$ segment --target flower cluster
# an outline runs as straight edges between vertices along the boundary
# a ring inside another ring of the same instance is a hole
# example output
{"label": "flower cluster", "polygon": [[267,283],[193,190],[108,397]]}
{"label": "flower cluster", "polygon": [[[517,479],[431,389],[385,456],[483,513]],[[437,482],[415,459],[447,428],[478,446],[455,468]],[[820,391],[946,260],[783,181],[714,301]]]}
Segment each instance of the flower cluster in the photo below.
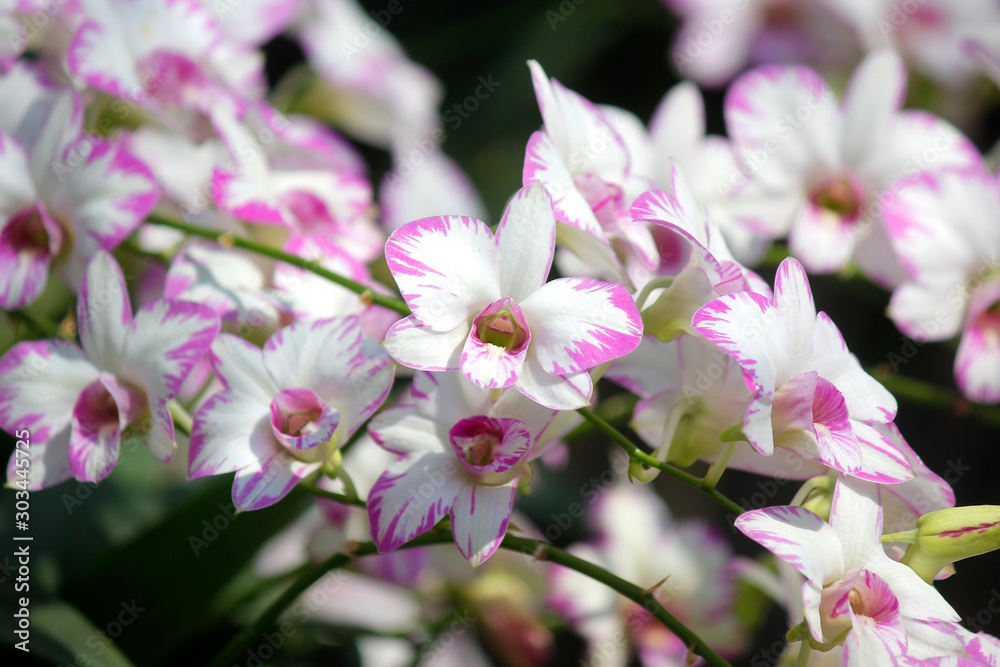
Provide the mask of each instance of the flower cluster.
{"label": "flower cluster", "polygon": [[[7,466],[7,484],[26,494],[73,480],[96,484],[112,475],[125,443],[137,438],[164,464],[180,449],[188,480],[232,473],[233,509],[248,513],[311,494],[310,510],[258,554],[255,575],[286,574],[321,559],[361,557],[316,620],[368,631],[358,650],[369,663],[476,664],[487,660],[462,617],[441,614],[462,602],[481,618],[479,640],[508,664],[537,665],[553,658],[555,624],[580,634],[590,664],[682,664],[738,658],[751,647],[766,594],[785,606],[790,626],[785,658],[803,666],[823,653],[844,665],[1000,664],[1000,640],[969,630],[933,582],[955,572],[954,562],[1000,547],[998,507],[958,507],[951,484],[927,467],[896,425],[897,400],[852,353],[833,318],[817,308],[808,274],[847,274],[890,292],[888,318],[920,344],[960,336],[953,368],[959,390],[970,401],[1000,404],[1000,182],[980,150],[943,116],[905,105],[910,68],[956,92],[980,70],[999,79],[998,10],[930,0],[910,3],[761,2],[667,2],[683,19],[671,56],[685,80],[666,93],[648,126],[626,109],[597,104],[527,62],[542,126],[525,137],[522,173],[495,227],[465,173],[441,152],[440,84],[385,29],[400,3],[369,16],[352,0],[263,0],[232,7],[201,0],[80,0],[45,15],[48,28],[0,46],[0,305],[17,325],[0,360],[0,430],[30,434],[31,452],[14,451]],[[778,558],[738,556],[715,525],[674,515],[650,481],[665,470],[726,505],[734,528]],[[803,483],[789,504],[742,508],[717,490],[726,469]],[[279,35],[299,41],[306,65],[276,91],[268,91],[264,47]],[[619,445],[606,469],[566,505],[558,470],[607,462],[607,452],[582,437],[590,427]],[[705,103],[695,82],[727,89],[722,110],[726,136],[707,135]],[[386,150],[394,166],[376,189],[355,140]],[[28,26],[44,2],[0,2],[0,26]],[[626,421],[599,399],[615,394],[648,452],[612,423]],[[346,595],[386,613],[344,617]],[[864,53],[850,75],[841,65]]]}

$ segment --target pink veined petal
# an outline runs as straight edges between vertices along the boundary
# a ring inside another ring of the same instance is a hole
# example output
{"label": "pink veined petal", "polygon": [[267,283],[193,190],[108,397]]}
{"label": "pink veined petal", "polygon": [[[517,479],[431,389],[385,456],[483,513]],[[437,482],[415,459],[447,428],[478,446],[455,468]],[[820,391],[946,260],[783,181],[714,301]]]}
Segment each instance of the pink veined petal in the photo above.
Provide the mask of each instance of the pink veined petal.
{"label": "pink veined petal", "polygon": [[[474,320],[460,358],[460,367],[464,376],[478,386],[484,389],[505,388],[514,385],[523,366],[532,338],[531,332],[520,307],[509,297],[504,297],[485,308]],[[514,336],[515,340],[510,348],[483,341],[480,335],[486,335],[491,326],[489,321],[499,317],[502,326],[513,329],[507,335]]]}
{"label": "pink veined petal", "polygon": [[735,520],[736,528],[789,564],[821,588],[827,582],[832,582],[846,573],[844,557],[837,535],[829,524],[811,511],[795,506],[776,506],[745,512]]}
{"label": "pink veined petal", "polygon": [[147,167],[118,143],[84,136],[68,151],[86,155],[86,160],[61,177],[58,184],[53,188],[51,209],[55,215],[66,222],[72,230],[72,254],[64,264],[57,267],[58,274],[73,288],[79,285],[89,259],[100,249],[112,251],[136,229],[155,205],[159,193],[153,176]]}
{"label": "pink veined petal", "polygon": [[469,325],[463,322],[447,332],[438,332],[422,325],[411,315],[396,322],[387,332],[383,345],[389,353],[396,361],[405,366],[422,370],[439,372],[450,370],[457,370],[460,366],[460,356],[470,331]]}
{"label": "pink veined petal", "polygon": [[68,51],[68,64],[71,71],[92,87],[117,97],[128,99],[145,91],[134,68],[135,62],[124,41],[107,24],[93,20],[87,20],[77,30]]}
{"label": "pink veined petal", "polygon": [[556,375],[568,375],[582,371],[627,354],[638,346],[642,333],[642,323],[637,309],[626,289],[621,285],[602,282],[586,278],[562,278],[547,283],[520,304],[531,329],[532,339],[531,347],[543,370]]}
{"label": "pink veined petal", "polygon": [[[7,485],[13,487],[15,483],[26,479],[28,490],[40,490],[60,483],[72,477],[69,460],[69,443],[71,428],[67,426],[45,440],[37,443],[31,438],[27,460],[23,454],[19,457],[17,451],[12,452],[7,465]],[[29,461],[26,466],[22,463],[19,468],[18,461]]]}
{"label": "pink veined petal", "polygon": [[227,390],[240,392],[251,396],[257,403],[266,407],[274,396],[280,389],[265,369],[261,349],[246,340],[230,334],[224,333],[217,336],[211,347],[210,356],[212,367],[220,381]]}
{"label": "pink veined petal", "polygon": [[297,387],[305,387],[316,390],[322,398],[327,398],[327,391],[337,377],[346,376],[359,359],[362,349],[362,338],[359,318],[355,316],[344,316],[324,320],[306,321],[301,320],[274,333],[263,346],[262,355],[264,365],[276,386],[285,389]]}
{"label": "pink veined petal", "polygon": [[555,219],[586,233],[607,244],[606,236],[594,212],[583,195],[577,188],[572,175],[559,153],[551,137],[543,131],[536,131],[530,137],[527,145],[522,180],[524,187],[540,181],[550,198]]}
{"label": "pink veined petal", "polygon": [[390,552],[433,527],[450,511],[456,497],[463,486],[454,454],[450,452],[428,453],[401,458],[390,465],[374,484],[368,496],[368,516],[372,532],[372,537],[380,553]]}
{"label": "pink veined petal", "polygon": [[416,406],[408,405],[388,409],[376,415],[369,424],[368,433],[379,446],[400,456],[425,452],[445,452],[448,439],[448,426],[421,414]]}
{"label": "pink veined petal", "polygon": [[499,255],[492,233],[486,224],[476,219],[456,216],[444,216],[413,221],[396,230],[390,237],[385,246],[386,260],[403,297],[413,312],[413,317],[420,323],[437,332],[450,331],[501,296],[499,282]]}
{"label": "pink veined petal", "polygon": [[627,274],[624,265],[604,236],[599,237],[591,234],[560,220],[557,224],[557,243],[561,248],[570,252],[587,269],[579,271],[580,275],[591,274],[597,275],[605,279],[622,284],[630,288],[634,288],[634,284]]}
{"label": "pink veined petal", "polygon": [[818,451],[814,458],[836,470],[849,474],[854,474],[861,468],[862,460],[861,448],[852,428],[852,424],[843,396],[833,384],[823,378],[817,378],[815,393],[812,400],[812,417]]}
{"label": "pink veined petal", "polygon": [[588,372],[583,371],[565,376],[553,375],[543,370],[530,350],[514,388],[539,404],[554,410],[572,410],[590,405],[590,399],[593,392],[593,382]]}
{"label": "pink veined petal", "polygon": [[751,446],[758,452],[766,456],[770,456],[774,453],[775,438],[772,420],[773,402],[762,390],[758,389],[751,396],[747,403],[743,418],[743,432]]}
{"label": "pink veined petal", "polygon": [[838,171],[841,160],[839,143],[841,120],[832,90],[816,72],[806,67],[789,65],[765,65],[740,76],[730,87],[725,100],[725,113],[727,128],[737,151],[743,159],[753,160],[761,165],[754,177],[767,186],[780,190],[799,184],[810,174],[820,170],[828,172]]}
{"label": "pink veined petal", "polygon": [[816,312],[807,276],[801,264],[792,258],[787,258],[780,264],[776,273],[774,292],[774,303],[779,311],[784,337],[785,358],[790,369],[801,369],[806,366],[814,344],[816,321]]}
{"label": "pink veined petal", "polygon": [[760,391],[770,399],[774,393],[779,374],[789,375],[782,362],[786,359],[786,354],[781,348],[783,343],[775,330],[779,321],[779,311],[765,296],[751,292],[737,292],[723,296],[705,305],[695,313],[692,322],[693,328],[704,337],[730,354],[736,361],[750,380],[760,387]]}
{"label": "pink veined petal", "polygon": [[212,346],[220,327],[219,319],[211,309],[201,305],[181,300],[159,299],[144,306],[135,316],[133,330],[125,341],[122,372],[125,376],[142,383],[150,397],[165,401],[175,397],[190,372]]}
{"label": "pink veined petal", "polygon": [[454,538],[459,550],[475,569],[496,551],[502,541],[508,526],[516,492],[516,479],[502,486],[464,485],[454,499],[450,514]]}
{"label": "pink veined petal", "polygon": [[283,210],[278,198],[265,187],[244,173],[236,174],[217,168],[212,176],[212,198],[219,209],[239,219],[261,224],[280,225],[288,226],[292,224]]}
{"label": "pink veined petal", "polygon": [[235,477],[232,492],[233,501],[238,510],[245,511],[260,509],[272,505],[286,496],[299,481],[319,469],[321,462],[308,463],[297,460],[281,448],[277,448],[266,458],[256,461],[249,466],[238,470]]}
{"label": "pink veined petal", "polygon": [[900,614],[909,619],[925,621],[935,621],[958,622],[961,618],[935,587],[922,579],[909,567],[888,557],[881,549],[881,544],[875,543],[878,551],[872,550],[872,558],[865,567],[886,581],[899,603]]}
{"label": "pink veined petal", "polygon": [[842,149],[845,160],[848,164],[859,164],[886,139],[895,116],[903,104],[906,92],[906,68],[900,56],[889,48],[870,52],[855,70],[841,103],[843,115]]}
{"label": "pink veined petal", "polygon": [[989,310],[980,314],[965,331],[962,336],[955,359],[954,370],[956,381],[963,394],[971,400],[984,403],[993,403],[1000,402],[1000,317]]}
{"label": "pink veined petal", "polygon": [[883,217],[892,245],[910,277],[926,286],[952,281],[964,284],[968,274],[977,271],[982,260],[981,254],[999,245],[997,230],[982,228],[980,211],[998,207],[998,192],[992,175],[983,166],[968,169],[951,168],[936,172],[920,172],[905,178],[893,186],[894,197],[887,198],[883,210]]}
{"label": "pink veined petal", "polygon": [[[895,429],[882,424],[863,422],[852,419],[852,430],[860,445],[861,459],[860,469],[852,475],[862,479],[882,484],[893,485],[913,479],[916,474],[913,463],[900,448],[907,447]],[[937,495],[937,492],[928,490],[927,495]],[[896,444],[897,437],[901,444]]]}
{"label": "pink veined petal", "polygon": [[848,476],[841,476],[837,482],[831,507],[829,522],[841,545],[845,570],[870,567],[873,554],[882,551],[880,540],[882,525],[882,510],[879,499],[879,489],[877,485]]}
{"label": "pink veined petal", "polygon": [[188,463],[188,479],[192,480],[211,475],[231,472],[249,467],[271,456],[280,447],[275,441],[270,424],[268,402],[262,398],[254,388],[248,386],[249,393],[239,390],[227,390],[211,396],[195,415],[192,429]]}
{"label": "pink veined petal", "polygon": [[116,261],[106,251],[98,251],[89,264],[80,290],[77,308],[77,324],[81,343],[91,361],[102,370],[117,374],[122,367],[126,340],[132,333],[133,318],[124,277]]}
{"label": "pink veined petal", "polygon": [[73,476],[81,481],[98,482],[108,476],[116,464],[120,449],[122,432],[127,424],[137,417],[145,407],[145,398],[140,390],[130,386],[107,373],[102,373],[100,377],[83,390],[74,408],[69,446],[69,462]]}
{"label": "pink veined petal", "polygon": [[299,388],[283,390],[276,395],[270,404],[271,425],[274,436],[281,444],[289,448],[299,450],[307,450],[331,440],[339,424],[340,416],[338,411],[325,403],[312,390]]}
{"label": "pink veined petal", "polygon": [[0,428],[12,434],[24,430],[30,431],[32,442],[41,444],[53,437],[69,424],[76,403],[81,392],[98,378],[100,372],[88,359],[84,352],[74,344],[61,339],[18,343],[0,358]]}
{"label": "pink veined petal", "polygon": [[556,237],[556,224],[550,199],[541,185],[525,186],[516,194],[507,207],[496,232],[496,239],[500,260],[499,282],[501,293],[517,302],[523,300],[545,283],[551,267]]}
{"label": "pink veined petal", "polygon": [[901,621],[899,604],[888,583],[876,574],[865,570],[851,593],[857,596],[857,601],[848,606],[852,622],[852,629],[845,640],[843,664],[874,665],[898,665],[898,659],[907,653],[907,637]]}

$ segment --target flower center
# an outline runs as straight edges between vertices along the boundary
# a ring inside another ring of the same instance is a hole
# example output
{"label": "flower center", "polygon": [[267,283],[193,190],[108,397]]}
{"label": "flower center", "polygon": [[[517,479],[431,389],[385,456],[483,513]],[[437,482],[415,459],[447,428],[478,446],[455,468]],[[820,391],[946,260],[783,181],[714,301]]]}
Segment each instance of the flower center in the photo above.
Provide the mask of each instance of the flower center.
{"label": "flower center", "polygon": [[189,90],[199,87],[205,82],[198,64],[184,56],[157,49],[141,60],[138,66],[140,79],[145,90],[156,99],[168,104],[180,104],[185,98]]}
{"label": "flower center", "polygon": [[480,319],[478,323],[477,334],[481,341],[511,351],[516,351],[525,343],[526,333],[517,322],[509,306],[505,305],[499,312]]}
{"label": "flower center", "polygon": [[496,424],[489,421],[481,421],[465,420],[452,429],[451,435],[454,443],[463,453],[465,461],[470,465],[479,467],[491,465],[496,457],[495,449],[502,439],[503,435],[502,429]]}
{"label": "flower center", "polygon": [[861,194],[858,189],[847,176],[839,176],[823,184],[812,196],[813,201],[816,206],[831,212],[844,221],[853,221],[858,217],[861,207]]}
{"label": "flower center", "polygon": [[300,460],[312,462],[325,460],[335,449],[333,442],[340,416],[338,412],[309,389],[299,388],[284,390],[275,395],[270,405],[272,433],[290,454]]}
{"label": "flower center", "polygon": [[[52,239],[46,226],[44,218],[45,213],[37,206],[32,206],[21,211],[13,216],[3,232],[4,241],[2,245],[10,248],[19,253],[27,253],[38,256],[45,256],[52,252]],[[57,245],[61,239],[55,238]]]}

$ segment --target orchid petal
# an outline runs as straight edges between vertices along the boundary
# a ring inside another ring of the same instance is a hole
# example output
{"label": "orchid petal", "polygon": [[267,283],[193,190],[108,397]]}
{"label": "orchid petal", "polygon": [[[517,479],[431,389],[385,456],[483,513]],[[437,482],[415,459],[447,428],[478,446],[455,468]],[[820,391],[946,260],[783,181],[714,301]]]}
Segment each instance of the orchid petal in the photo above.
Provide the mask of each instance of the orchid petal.
{"label": "orchid petal", "polygon": [[271,452],[269,456],[254,461],[251,465],[237,471],[234,481],[232,492],[233,503],[240,511],[246,511],[260,509],[276,503],[288,494],[298,482],[319,469],[320,463],[308,463],[296,460],[284,450],[279,448]]}
{"label": "orchid petal", "polygon": [[391,356],[402,365],[422,370],[439,372],[459,369],[461,352],[470,332],[469,324],[463,321],[450,331],[438,332],[421,324],[415,316],[411,315],[396,322],[387,332],[383,345]]}
{"label": "orchid petal", "polygon": [[496,232],[496,244],[500,255],[499,282],[501,293],[517,302],[523,300],[545,283],[551,267],[556,237],[556,223],[552,213],[551,201],[543,188],[536,185],[523,188],[516,194],[507,207]]}
{"label": "orchid petal", "polygon": [[516,494],[516,480],[501,486],[489,486],[471,485],[463,486],[454,500],[450,513],[455,542],[463,556],[476,568],[492,555],[499,547],[507,530]]}

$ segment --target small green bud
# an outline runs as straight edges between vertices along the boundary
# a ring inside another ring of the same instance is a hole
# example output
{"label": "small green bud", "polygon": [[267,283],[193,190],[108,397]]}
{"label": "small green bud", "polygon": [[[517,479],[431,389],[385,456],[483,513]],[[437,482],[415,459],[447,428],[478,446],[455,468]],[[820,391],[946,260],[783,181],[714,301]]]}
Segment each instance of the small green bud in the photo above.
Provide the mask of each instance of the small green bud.
{"label": "small green bud", "polygon": [[941,509],[922,515],[917,521],[915,535],[902,560],[927,582],[931,582],[943,568],[956,561],[990,552],[1000,548],[1000,506],[981,505]]}

